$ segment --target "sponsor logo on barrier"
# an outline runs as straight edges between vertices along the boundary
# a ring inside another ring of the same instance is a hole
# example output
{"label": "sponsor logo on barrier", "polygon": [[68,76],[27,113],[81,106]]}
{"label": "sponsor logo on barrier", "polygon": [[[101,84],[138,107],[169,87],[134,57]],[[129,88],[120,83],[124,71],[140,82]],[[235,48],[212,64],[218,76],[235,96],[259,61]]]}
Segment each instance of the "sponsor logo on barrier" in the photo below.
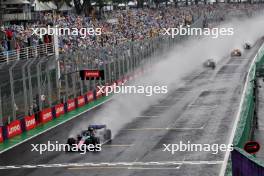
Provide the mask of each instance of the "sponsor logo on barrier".
{"label": "sponsor logo on barrier", "polygon": [[31,116],[27,116],[24,118],[25,122],[25,127],[27,131],[32,129],[36,127],[36,123],[35,116],[33,115]]}
{"label": "sponsor logo on barrier", "polygon": [[55,106],[56,117],[58,117],[64,114],[64,105],[63,104],[59,104]]}
{"label": "sponsor logo on barrier", "polygon": [[12,122],[7,126],[7,137],[10,138],[14,136],[18,135],[22,133],[21,124],[19,120],[16,120]]}
{"label": "sponsor logo on barrier", "polygon": [[74,110],[76,108],[75,105],[75,101],[73,100],[68,100],[67,103],[67,108],[68,112]]}
{"label": "sponsor logo on barrier", "polygon": [[88,92],[87,95],[87,101],[89,102],[93,101],[93,97],[94,99],[93,94],[92,92]]}
{"label": "sponsor logo on barrier", "polygon": [[3,138],[2,127],[0,127],[0,143],[3,142]]}
{"label": "sponsor logo on barrier", "polygon": [[45,123],[51,120],[52,120],[52,113],[51,108],[47,108],[47,109],[42,110],[40,114],[40,118],[42,123]]}
{"label": "sponsor logo on barrier", "polygon": [[255,154],[256,153],[260,150],[260,144],[257,142],[254,141],[250,141],[248,142],[244,145],[244,149],[247,153],[251,154]]}
{"label": "sponsor logo on barrier", "polygon": [[85,105],[85,100],[83,96],[79,96],[77,100],[78,104],[78,107]]}

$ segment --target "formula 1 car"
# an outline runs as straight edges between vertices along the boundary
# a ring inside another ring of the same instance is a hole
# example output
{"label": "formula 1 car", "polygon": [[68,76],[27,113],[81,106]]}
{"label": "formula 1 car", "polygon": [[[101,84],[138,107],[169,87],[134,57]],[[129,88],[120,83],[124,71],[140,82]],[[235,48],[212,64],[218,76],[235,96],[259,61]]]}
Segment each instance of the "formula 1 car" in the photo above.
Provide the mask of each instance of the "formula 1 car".
{"label": "formula 1 car", "polygon": [[106,125],[89,125],[87,130],[83,130],[80,134],[78,134],[76,138],[72,137],[68,138],[67,143],[70,147],[71,148],[67,151],[72,151],[73,147],[77,147],[78,148],[87,146],[91,144],[95,147],[97,146],[95,145],[101,144],[106,142],[111,141],[112,136],[111,131],[110,129],[107,129]]}
{"label": "formula 1 car", "polygon": [[214,69],[215,69],[216,65],[215,61],[213,59],[209,59],[205,61],[203,65],[205,66],[203,67],[208,67]]}
{"label": "formula 1 car", "polygon": [[251,44],[247,43],[244,44],[244,49],[248,49],[246,50],[251,49]]}
{"label": "formula 1 car", "polygon": [[234,49],[231,53],[231,57],[240,56],[242,55],[241,51],[238,49]]}

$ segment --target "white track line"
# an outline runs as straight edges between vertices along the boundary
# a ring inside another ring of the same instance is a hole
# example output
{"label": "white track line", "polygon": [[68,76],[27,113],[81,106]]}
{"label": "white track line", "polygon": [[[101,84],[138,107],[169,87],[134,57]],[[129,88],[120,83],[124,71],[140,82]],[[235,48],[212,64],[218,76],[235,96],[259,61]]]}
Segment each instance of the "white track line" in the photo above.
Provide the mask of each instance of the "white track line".
{"label": "white track line", "polygon": [[54,128],[69,121],[70,120],[71,120],[91,110],[99,106],[100,106],[105,103],[111,100],[112,98],[111,96],[110,98],[98,104],[93,107],[86,110],[62,122],[58,123],[58,124],[47,129],[30,137],[12,146],[1,151],[0,150],[0,154],[1,154],[25,142],[31,140],[31,139],[40,135],[48,131],[49,131]]}
{"label": "white track line", "polygon": [[[257,53],[251,63],[250,68],[249,66],[249,71],[247,73],[246,81],[244,86],[243,91],[240,102],[238,111],[236,115],[235,121],[232,129],[231,134],[229,139],[228,144],[232,144],[235,134],[238,122],[239,122],[240,116],[242,109],[243,103],[245,98],[245,94],[247,89],[247,86],[249,82],[249,77],[250,71],[255,63],[257,57],[259,52],[264,45],[263,43],[259,49],[258,49]],[[219,175],[220,176],[224,176],[225,174],[226,169],[230,153],[229,149],[228,152],[227,150],[224,157],[224,161],[221,167],[221,169]]]}
{"label": "white track line", "polygon": [[128,167],[138,166],[136,167],[143,166],[163,166],[167,167],[170,166],[175,166],[179,167],[182,165],[218,165],[223,163],[223,161],[153,161],[149,162],[112,162],[92,163],[70,163],[52,164],[48,164],[28,165],[18,165],[4,166],[0,166],[0,170],[17,169],[23,169],[42,168],[59,168],[72,167],[70,168],[83,167],[121,167],[119,166],[130,168]]}
{"label": "white track line", "polygon": [[122,131],[140,131],[155,130],[200,130],[204,129],[204,126],[200,127],[194,128],[189,127],[191,128],[186,127],[178,128],[172,128],[166,127],[168,128],[134,128],[122,129]]}

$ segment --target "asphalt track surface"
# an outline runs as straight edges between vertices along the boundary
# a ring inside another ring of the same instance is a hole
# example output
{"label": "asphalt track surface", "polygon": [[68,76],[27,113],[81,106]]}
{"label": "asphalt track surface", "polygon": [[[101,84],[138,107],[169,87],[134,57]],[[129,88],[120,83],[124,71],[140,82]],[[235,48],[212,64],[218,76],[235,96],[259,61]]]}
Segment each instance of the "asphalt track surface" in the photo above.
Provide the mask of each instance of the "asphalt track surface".
{"label": "asphalt track surface", "polygon": [[218,175],[224,158],[224,151],[217,154],[212,154],[212,152],[176,152],[173,154],[165,150],[163,144],[179,144],[180,140],[186,143],[189,141],[193,144],[226,144],[234,122],[248,68],[262,41],[258,41],[253,48],[244,52],[242,57],[226,58],[221,60],[218,64],[215,70],[207,68],[194,72],[184,78],[185,86],[178,88],[170,93],[166,98],[160,101],[155,105],[151,106],[140,116],[122,128],[111,142],[104,145],[101,152],[90,152],[83,155],[76,153],[54,152],[47,152],[41,155],[37,152],[31,152],[32,147],[31,144],[41,144],[49,141],[65,143],[71,129],[76,123],[83,123],[84,118],[88,124],[87,116],[91,116],[102,109],[104,105],[96,108],[77,118],[55,128],[12,149],[5,152],[0,155],[0,175],[5,176],[56,176],[71,176],[75,175],[86,176],[144,176],[148,175],[153,176],[211,176]]}

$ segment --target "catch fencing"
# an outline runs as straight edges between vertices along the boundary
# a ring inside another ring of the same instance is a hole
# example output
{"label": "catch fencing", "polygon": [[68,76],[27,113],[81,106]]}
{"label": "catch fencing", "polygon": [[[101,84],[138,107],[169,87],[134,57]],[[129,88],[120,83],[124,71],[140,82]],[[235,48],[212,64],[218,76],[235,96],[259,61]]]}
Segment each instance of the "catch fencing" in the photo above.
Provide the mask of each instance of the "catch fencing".
{"label": "catch fencing", "polygon": [[[153,62],[154,55],[161,54],[173,45],[188,37],[178,36],[174,38],[164,35],[140,41],[128,42],[118,46],[99,49],[82,49],[68,53],[61,53],[57,59],[54,53],[54,47],[45,51],[53,51],[49,54],[46,52],[44,57],[35,57],[28,59],[29,57],[22,59],[21,54],[15,54],[11,61],[11,54],[3,59],[4,63],[0,64],[0,79],[2,80],[0,84],[0,125],[6,125],[13,121],[39,112],[46,108],[54,106],[59,103],[64,103],[71,99],[75,98],[88,92],[96,90],[98,85],[110,85],[114,82],[126,78],[130,73],[142,70],[144,65]],[[99,70],[103,70],[105,74],[105,80],[81,80],[79,71],[84,69]],[[193,27],[202,27],[202,18],[195,21]],[[36,53],[41,56],[37,48],[25,49],[29,53]]]}

